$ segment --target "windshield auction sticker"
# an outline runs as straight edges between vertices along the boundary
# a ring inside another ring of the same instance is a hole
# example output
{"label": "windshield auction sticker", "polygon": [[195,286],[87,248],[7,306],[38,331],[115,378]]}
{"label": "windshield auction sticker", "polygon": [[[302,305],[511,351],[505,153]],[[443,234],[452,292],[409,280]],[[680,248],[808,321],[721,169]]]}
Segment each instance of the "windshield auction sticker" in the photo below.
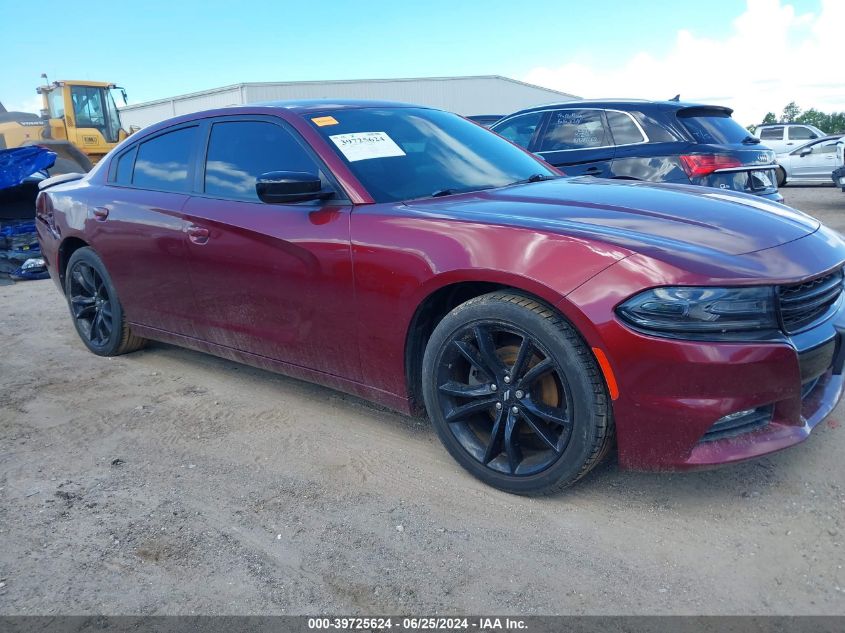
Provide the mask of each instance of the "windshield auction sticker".
{"label": "windshield auction sticker", "polygon": [[333,135],[329,136],[332,141],[340,150],[349,162],[378,158],[405,156],[405,152],[384,132],[364,132]]}

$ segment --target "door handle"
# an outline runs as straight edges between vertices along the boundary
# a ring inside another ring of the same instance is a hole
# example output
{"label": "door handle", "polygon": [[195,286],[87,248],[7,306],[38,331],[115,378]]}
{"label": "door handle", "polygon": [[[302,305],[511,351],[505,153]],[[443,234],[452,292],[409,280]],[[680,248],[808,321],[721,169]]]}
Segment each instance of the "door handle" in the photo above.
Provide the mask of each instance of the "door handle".
{"label": "door handle", "polygon": [[592,167],[587,168],[584,173],[590,174],[597,173],[601,171],[599,167],[592,166]]}
{"label": "door handle", "polygon": [[206,228],[194,225],[190,225],[186,230],[190,240],[191,241],[196,244],[204,244],[208,242],[210,234],[209,230]]}
{"label": "door handle", "polygon": [[109,209],[104,207],[97,207],[91,210],[94,217],[96,221],[105,221],[108,217],[109,213]]}

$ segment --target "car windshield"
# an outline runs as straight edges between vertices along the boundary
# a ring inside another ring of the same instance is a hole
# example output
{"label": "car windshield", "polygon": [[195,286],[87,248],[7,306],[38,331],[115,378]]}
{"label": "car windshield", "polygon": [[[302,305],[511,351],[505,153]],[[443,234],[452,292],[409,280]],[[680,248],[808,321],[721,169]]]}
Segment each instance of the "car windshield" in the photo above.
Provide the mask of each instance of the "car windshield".
{"label": "car windshield", "polygon": [[715,144],[739,144],[749,137],[749,132],[733,119],[724,111],[700,108],[691,108],[687,110],[681,110],[677,117],[698,143]]}
{"label": "car windshield", "polygon": [[327,140],[377,202],[389,202],[499,187],[519,181],[558,176],[553,171],[531,156],[493,133],[454,114],[431,109],[402,107],[349,109],[309,115],[308,120]]}

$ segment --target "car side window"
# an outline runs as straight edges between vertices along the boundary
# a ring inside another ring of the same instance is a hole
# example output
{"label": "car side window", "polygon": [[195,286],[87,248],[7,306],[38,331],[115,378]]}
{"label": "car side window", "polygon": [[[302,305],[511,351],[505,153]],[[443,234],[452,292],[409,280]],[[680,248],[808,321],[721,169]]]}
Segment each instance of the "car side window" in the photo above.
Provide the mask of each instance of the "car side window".
{"label": "car side window", "polygon": [[763,140],[783,140],[783,127],[768,127],[761,130],[760,139]]}
{"label": "car side window", "polygon": [[813,153],[824,154],[835,154],[838,140],[835,140],[822,143],[817,143],[813,148]]}
{"label": "car side window", "polygon": [[197,137],[198,127],[192,126],[166,133],[141,143],[137,152],[132,179],[132,184],[136,187],[160,191],[179,192],[186,192],[190,190],[189,167],[192,150]]}
{"label": "car side window", "polygon": [[788,128],[788,136],[789,140],[810,140],[816,138],[816,135],[808,128],[801,126]]}
{"label": "car side window", "polygon": [[131,184],[134,165],[138,147],[136,145],[118,157],[115,171],[113,181],[119,184],[126,185]]}
{"label": "car side window", "polygon": [[515,117],[505,122],[501,125],[493,128],[495,132],[514,143],[524,148],[528,147],[541,120],[544,112],[534,112]]}
{"label": "car side window", "polygon": [[615,145],[627,145],[641,143],[646,140],[631,116],[624,112],[612,111],[606,111],[606,116]]}
{"label": "car side window", "polygon": [[642,112],[629,113],[637,120],[645,132],[649,142],[653,143],[672,142],[678,141],[682,138],[668,128],[657,119]]}
{"label": "car side window", "polygon": [[320,170],[314,160],[290,132],[275,123],[260,121],[228,121],[214,123],[211,130],[206,158],[204,189],[208,195],[252,201],[259,201],[255,186],[257,177],[264,173],[275,171],[289,171],[304,172],[320,175]]}
{"label": "car side window", "polygon": [[540,151],[554,151],[580,149],[596,148],[609,145],[609,141],[602,115],[602,110],[582,110],[572,109],[552,112],[539,148]]}

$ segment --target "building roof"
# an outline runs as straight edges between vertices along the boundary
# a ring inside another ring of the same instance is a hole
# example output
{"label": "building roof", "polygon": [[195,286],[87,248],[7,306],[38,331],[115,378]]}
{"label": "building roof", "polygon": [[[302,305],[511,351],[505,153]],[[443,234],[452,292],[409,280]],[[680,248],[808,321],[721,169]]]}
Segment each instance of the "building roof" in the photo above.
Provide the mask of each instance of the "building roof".
{"label": "building roof", "polygon": [[556,95],[577,100],[577,96],[498,75],[480,75],[476,76],[428,77],[337,80],[291,81],[271,82],[245,82],[144,102],[125,106],[119,109],[123,111],[166,103],[173,101],[200,97],[239,90],[252,87],[305,86],[324,85],[328,86],[335,85],[385,83],[394,83],[409,82],[413,83],[430,82],[454,82],[483,79],[490,80],[497,80],[547,92],[551,95]]}

